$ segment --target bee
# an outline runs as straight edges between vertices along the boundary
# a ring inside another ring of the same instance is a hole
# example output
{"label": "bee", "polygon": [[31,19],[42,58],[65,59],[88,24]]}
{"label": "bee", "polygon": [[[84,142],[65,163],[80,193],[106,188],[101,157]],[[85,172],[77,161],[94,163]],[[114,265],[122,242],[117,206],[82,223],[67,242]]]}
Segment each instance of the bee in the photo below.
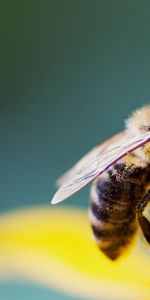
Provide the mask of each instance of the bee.
{"label": "bee", "polygon": [[139,227],[146,241],[150,244],[150,220],[143,214],[150,200],[150,104],[136,111],[126,120],[124,131],[114,136],[102,144],[93,149],[86,155],[71,169],[58,180],[59,189],[54,196],[52,200],[52,204],[60,202],[69,197],[91,182],[92,182],[91,193],[91,205],[89,211],[92,229],[96,242],[100,250],[111,260],[116,260],[132,241]]}

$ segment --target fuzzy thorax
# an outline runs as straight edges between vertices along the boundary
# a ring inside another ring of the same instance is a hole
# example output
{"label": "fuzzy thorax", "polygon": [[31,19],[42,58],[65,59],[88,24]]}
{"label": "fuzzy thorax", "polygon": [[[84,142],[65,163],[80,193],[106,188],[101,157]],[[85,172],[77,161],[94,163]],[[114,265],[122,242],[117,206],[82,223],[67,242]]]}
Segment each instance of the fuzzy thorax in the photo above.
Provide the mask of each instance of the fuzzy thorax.
{"label": "fuzzy thorax", "polygon": [[140,109],[135,111],[125,122],[126,126],[127,133],[128,131],[129,133],[130,134],[136,135],[142,133],[146,132],[145,133],[150,131],[150,105],[147,105]]}

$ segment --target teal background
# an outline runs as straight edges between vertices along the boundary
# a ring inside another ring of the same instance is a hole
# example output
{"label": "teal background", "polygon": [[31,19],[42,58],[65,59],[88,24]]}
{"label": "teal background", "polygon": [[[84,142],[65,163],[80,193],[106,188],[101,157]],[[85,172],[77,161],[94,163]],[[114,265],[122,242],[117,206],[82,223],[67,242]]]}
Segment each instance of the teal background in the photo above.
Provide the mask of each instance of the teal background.
{"label": "teal background", "polygon": [[3,281],[5,282],[0,282],[0,299],[3,300],[11,299],[12,300],[25,300],[29,299],[36,300],[62,300],[78,300],[79,298],[72,296],[71,297],[67,294],[56,292],[58,291],[51,290],[51,291],[47,288],[46,288],[27,282],[22,283],[21,281],[19,282],[14,281],[14,282],[9,281],[7,282]]}
{"label": "teal background", "polygon": [[[46,204],[50,210],[49,202],[55,190],[54,183],[57,178],[85,153],[97,144],[123,129],[123,121],[129,115],[131,111],[149,102],[150,96],[150,5],[150,1],[115,1],[88,0],[12,1],[1,1],[0,1],[0,134],[1,139],[0,156],[0,208],[1,212],[14,208],[35,204]],[[64,299],[63,295],[26,283],[18,283],[17,289],[12,283],[0,283],[0,299],[20,299],[19,290],[26,293],[26,299],[41,299],[46,300],[49,293],[49,299]],[[87,207],[88,203],[88,187],[61,205],[74,204]],[[37,298],[37,289],[40,290],[41,298]],[[66,296],[66,300],[75,298]]]}

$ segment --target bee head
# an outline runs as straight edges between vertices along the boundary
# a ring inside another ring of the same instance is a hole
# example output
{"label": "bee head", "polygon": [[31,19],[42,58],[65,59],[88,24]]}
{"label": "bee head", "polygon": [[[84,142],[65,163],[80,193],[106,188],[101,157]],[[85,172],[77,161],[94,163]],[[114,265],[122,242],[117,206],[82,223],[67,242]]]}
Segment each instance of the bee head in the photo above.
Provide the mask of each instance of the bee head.
{"label": "bee head", "polygon": [[134,135],[138,135],[138,134],[150,132],[150,105],[147,105],[140,109],[135,111],[126,121],[126,128],[129,133]]}

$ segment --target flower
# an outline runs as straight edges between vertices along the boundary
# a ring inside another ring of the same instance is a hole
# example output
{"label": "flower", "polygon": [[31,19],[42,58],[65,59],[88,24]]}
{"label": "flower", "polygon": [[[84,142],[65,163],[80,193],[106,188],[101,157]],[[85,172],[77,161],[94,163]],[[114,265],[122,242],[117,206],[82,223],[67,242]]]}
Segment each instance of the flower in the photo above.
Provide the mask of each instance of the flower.
{"label": "flower", "polygon": [[69,208],[38,206],[18,210],[1,215],[0,220],[0,238],[1,242],[0,253],[0,278],[10,278],[15,276],[21,278],[29,279],[47,286],[69,293],[91,299],[130,300],[146,300],[150,299],[150,254],[148,249],[137,239],[131,249],[117,261],[113,262],[106,258],[98,249],[92,237],[87,215],[83,210],[71,207]]}

